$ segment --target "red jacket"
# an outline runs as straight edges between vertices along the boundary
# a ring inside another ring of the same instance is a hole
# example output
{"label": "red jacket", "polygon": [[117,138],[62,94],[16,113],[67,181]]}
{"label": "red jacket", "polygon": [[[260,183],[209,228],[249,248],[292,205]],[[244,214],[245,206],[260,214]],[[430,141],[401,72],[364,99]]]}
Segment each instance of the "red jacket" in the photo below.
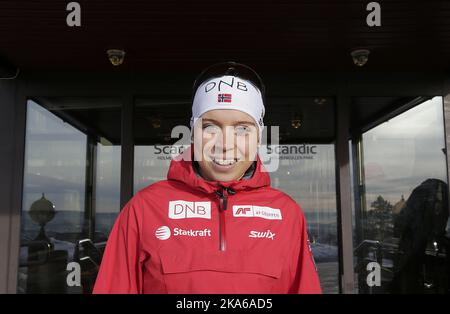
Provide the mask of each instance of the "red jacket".
{"label": "red jacket", "polygon": [[268,173],[261,171],[263,167],[259,158],[252,178],[228,182],[218,182],[206,181],[197,175],[190,161],[171,161],[167,180],[152,184],[137,193],[122,210],[110,234],[94,289],[94,293],[321,293],[320,284],[308,243],[305,218],[299,205],[288,195],[271,187]]}

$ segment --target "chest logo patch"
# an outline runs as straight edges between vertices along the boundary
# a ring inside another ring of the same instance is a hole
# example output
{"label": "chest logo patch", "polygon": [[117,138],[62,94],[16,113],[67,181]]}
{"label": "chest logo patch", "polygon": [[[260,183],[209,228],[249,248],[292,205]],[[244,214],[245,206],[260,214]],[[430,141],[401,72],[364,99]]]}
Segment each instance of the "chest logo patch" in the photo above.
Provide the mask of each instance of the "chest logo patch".
{"label": "chest logo patch", "polygon": [[274,220],[282,220],[282,215],[280,209],[273,208],[269,207],[252,205],[233,205],[233,217],[257,217],[265,219]]}
{"label": "chest logo patch", "polygon": [[177,200],[173,201],[169,201],[168,215],[170,219],[179,219],[194,218],[198,218],[211,219],[211,202],[207,202],[201,201],[197,202],[193,202],[181,200]]}
{"label": "chest logo patch", "polygon": [[256,231],[250,231],[249,238],[265,238],[269,239],[274,240],[274,238],[276,234],[271,231],[272,230],[268,230],[264,232]]}

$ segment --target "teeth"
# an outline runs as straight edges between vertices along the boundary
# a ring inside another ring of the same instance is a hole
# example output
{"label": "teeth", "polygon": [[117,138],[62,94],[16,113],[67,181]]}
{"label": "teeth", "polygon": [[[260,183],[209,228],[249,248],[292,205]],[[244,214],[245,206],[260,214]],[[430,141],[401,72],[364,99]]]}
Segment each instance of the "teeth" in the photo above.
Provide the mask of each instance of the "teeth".
{"label": "teeth", "polygon": [[216,164],[223,165],[231,165],[237,162],[237,160],[235,159],[228,160],[218,159],[213,159],[213,160]]}

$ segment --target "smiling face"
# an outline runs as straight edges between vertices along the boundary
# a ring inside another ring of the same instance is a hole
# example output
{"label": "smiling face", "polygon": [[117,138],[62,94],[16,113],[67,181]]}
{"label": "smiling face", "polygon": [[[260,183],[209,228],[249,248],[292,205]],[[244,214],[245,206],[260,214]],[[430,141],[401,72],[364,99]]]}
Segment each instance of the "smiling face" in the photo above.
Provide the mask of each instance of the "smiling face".
{"label": "smiling face", "polygon": [[230,181],[240,179],[256,158],[258,143],[258,128],[255,122],[251,116],[241,111],[228,109],[218,109],[205,112],[197,122],[194,127],[194,157],[200,167],[200,172],[203,178],[210,181]]}

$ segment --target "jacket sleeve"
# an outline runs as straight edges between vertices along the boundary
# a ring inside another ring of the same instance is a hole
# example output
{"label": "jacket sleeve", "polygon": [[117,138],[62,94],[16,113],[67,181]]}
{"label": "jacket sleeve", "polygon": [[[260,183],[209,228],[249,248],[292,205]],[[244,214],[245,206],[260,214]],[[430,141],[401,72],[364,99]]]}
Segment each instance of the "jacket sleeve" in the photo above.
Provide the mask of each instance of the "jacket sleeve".
{"label": "jacket sleeve", "polygon": [[140,220],[134,204],[135,199],[131,199],[123,209],[115,222],[110,234],[102,260],[93,291],[94,294],[121,293],[142,293],[142,276],[140,256],[141,255],[140,226]]}
{"label": "jacket sleeve", "polygon": [[291,266],[293,277],[291,282],[292,282],[289,293],[294,294],[318,294],[322,293],[320,282],[316,267],[310,247],[307,233],[306,222],[303,213],[300,208],[300,218],[296,221],[297,226],[296,231],[297,236],[293,250],[294,251],[291,258]]}

